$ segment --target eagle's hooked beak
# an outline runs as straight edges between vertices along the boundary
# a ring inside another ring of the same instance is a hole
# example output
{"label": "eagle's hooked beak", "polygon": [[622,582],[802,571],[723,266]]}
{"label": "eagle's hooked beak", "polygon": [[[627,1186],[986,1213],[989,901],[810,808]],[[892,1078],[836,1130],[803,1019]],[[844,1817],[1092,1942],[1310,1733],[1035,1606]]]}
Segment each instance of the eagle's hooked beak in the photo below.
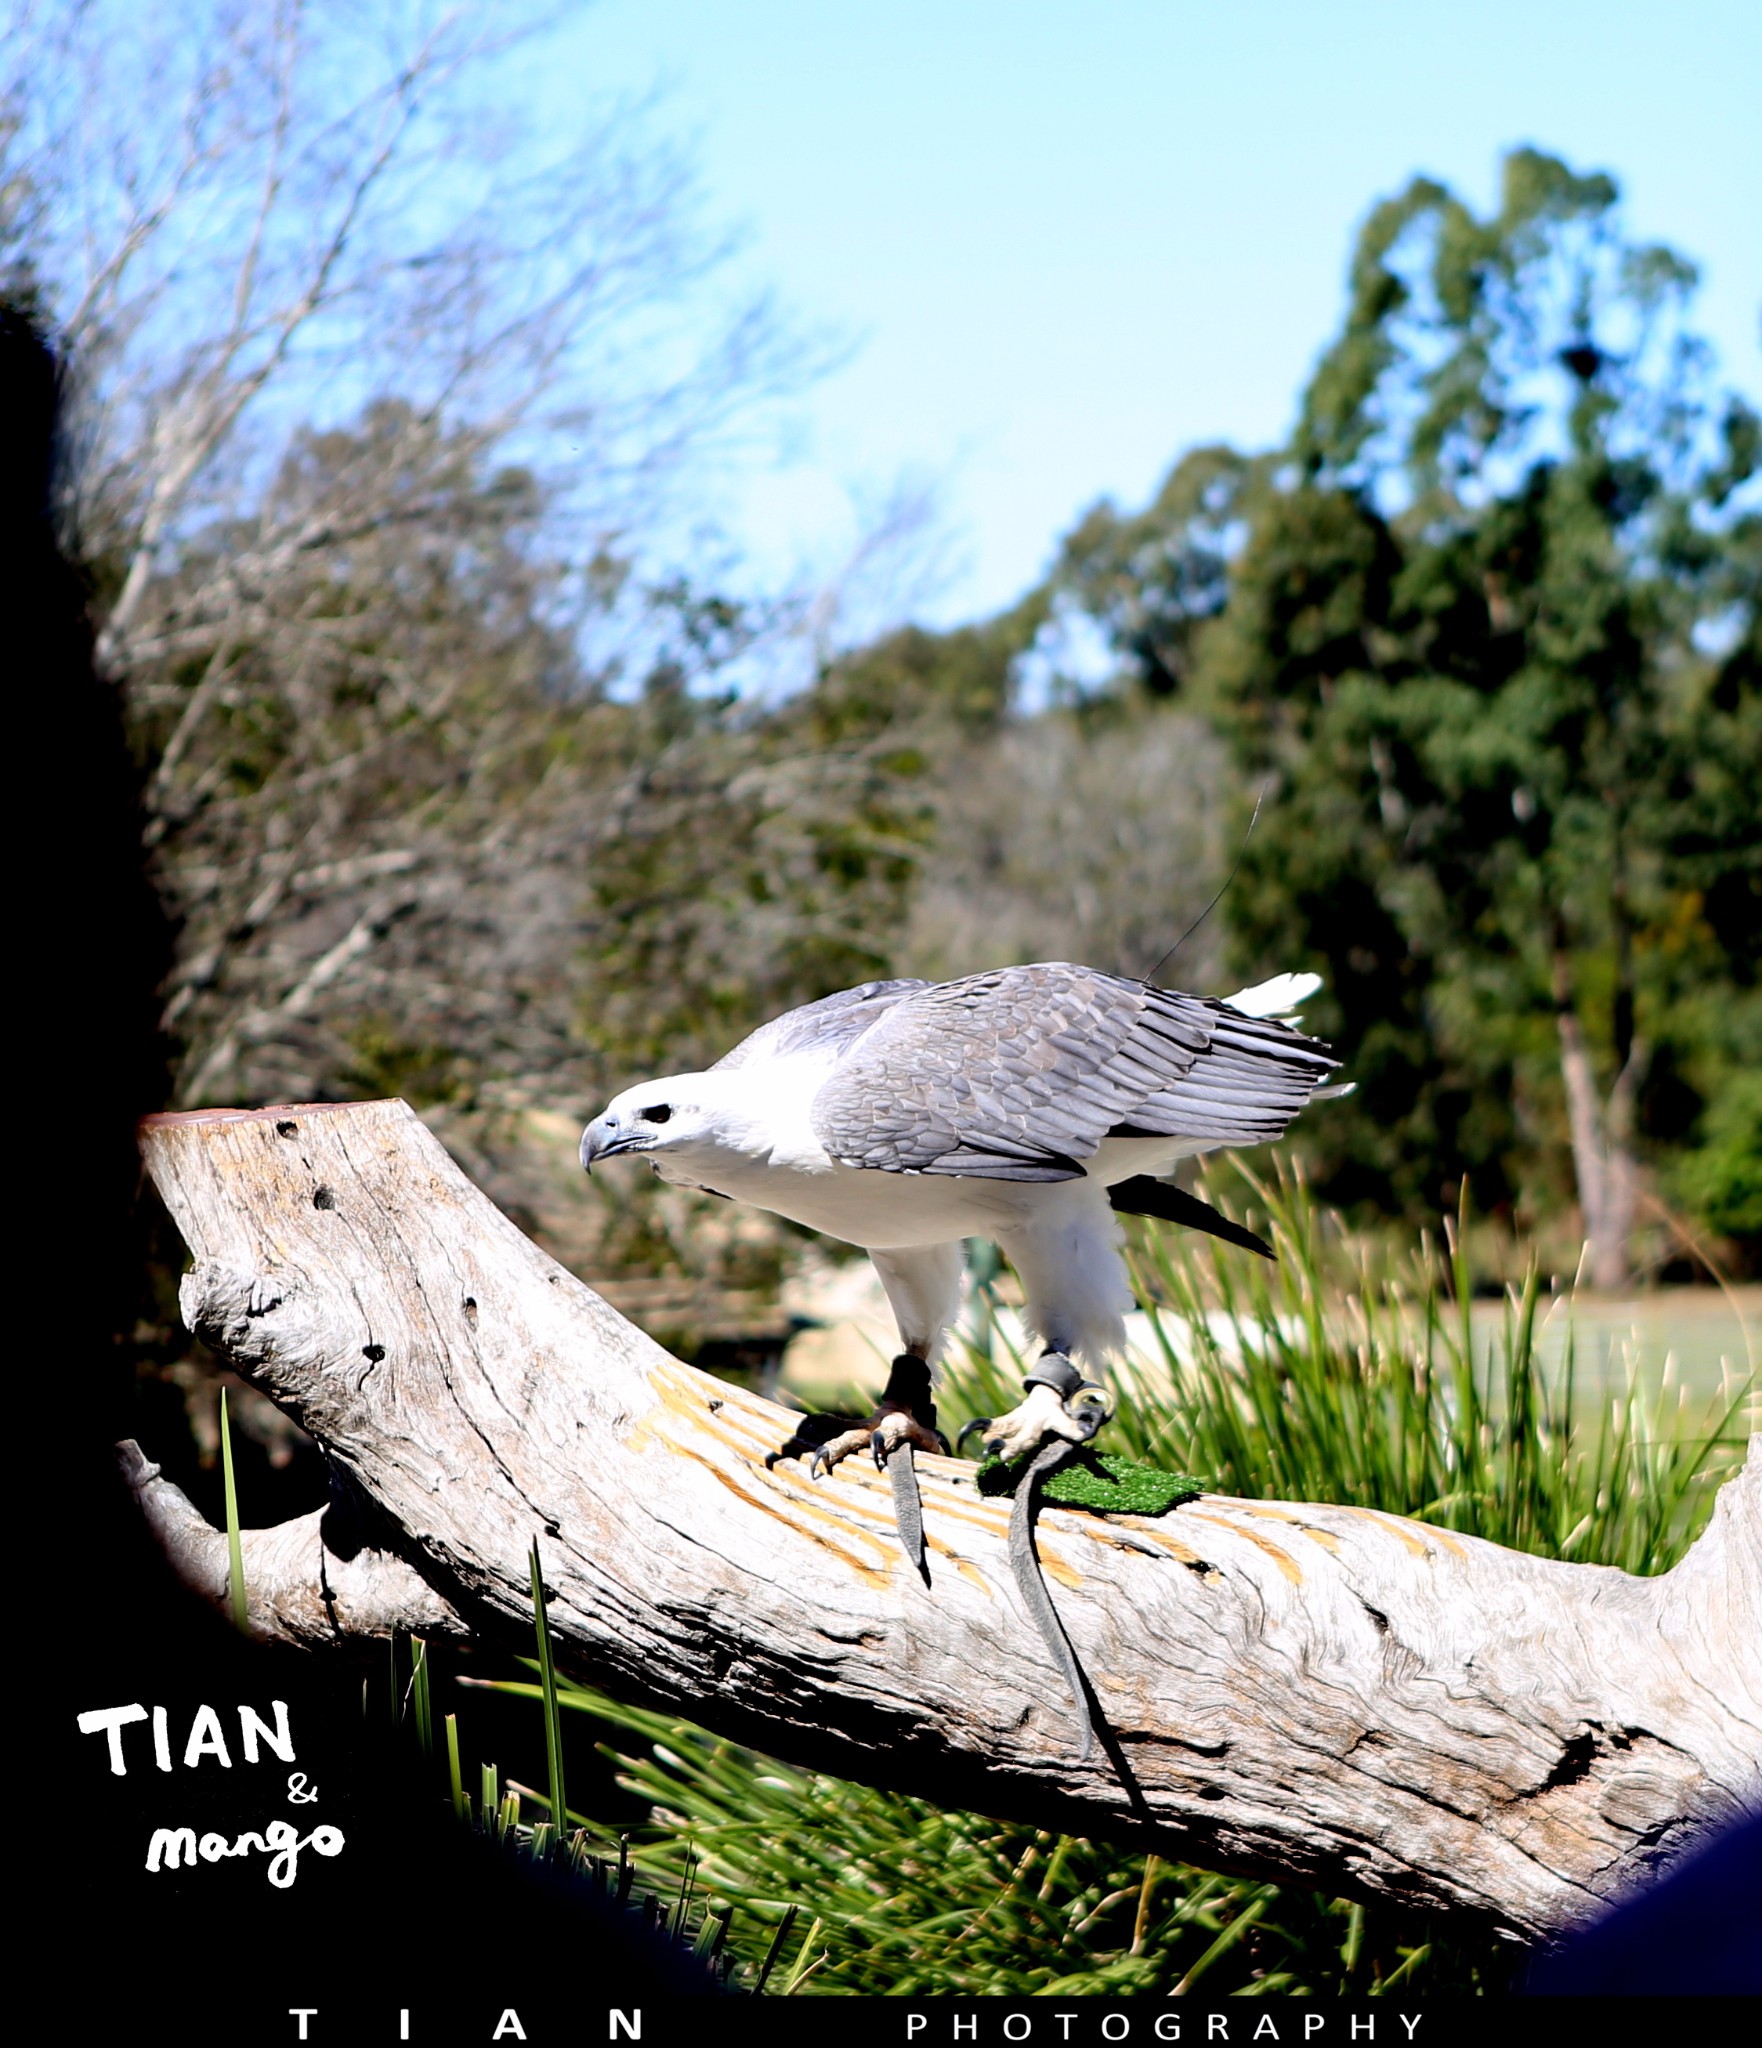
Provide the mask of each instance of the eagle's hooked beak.
{"label": "eagle's hooked beak", "polygon": [[584,1170],[590,1174],[596,1160],[604,1158],[616,1150],[620,1139],[624,1136],[615,1117],[606,1114],[585,1127],[580,1143],[580,1158]]}

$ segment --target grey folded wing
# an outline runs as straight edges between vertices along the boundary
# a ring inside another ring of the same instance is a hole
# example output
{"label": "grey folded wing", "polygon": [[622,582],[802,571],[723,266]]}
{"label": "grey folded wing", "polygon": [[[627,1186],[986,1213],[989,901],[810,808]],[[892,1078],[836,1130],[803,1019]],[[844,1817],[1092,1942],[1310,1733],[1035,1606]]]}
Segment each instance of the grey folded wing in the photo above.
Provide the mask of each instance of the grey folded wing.
{"label": "grey folded wing", "polygon": [[810,1105],[813,1130],[834,1159],[854,1167],[1033,1182],[1072,1179],[1108,1137],[1175,1137],[1199,1147],[1257,1144],[1279,1136],[1337,1063],[1322,1044],[1272,1020],[1250,1018],[1215,1000],[1190,997],[1066,963],[1040,963],[897,992],[845,1053]]}
{"label": "grey folded wing", "polygon": [[812,1048],[843,1048],[863,1036],[889,1008],[908,994],[936,986],[924,980],[898,979],[865,983],[799,1007],[767,1022],[715,1062],[711,1071],[725,1070],[758,1061],[780,1058]]}

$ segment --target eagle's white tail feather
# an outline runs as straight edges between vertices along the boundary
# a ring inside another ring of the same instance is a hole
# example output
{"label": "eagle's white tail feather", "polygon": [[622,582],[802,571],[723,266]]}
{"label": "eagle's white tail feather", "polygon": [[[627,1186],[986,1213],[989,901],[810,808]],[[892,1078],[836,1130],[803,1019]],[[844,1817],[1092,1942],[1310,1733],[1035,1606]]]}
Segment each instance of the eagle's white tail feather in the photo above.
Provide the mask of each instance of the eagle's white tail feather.
{"label": "eagle's white tail feather", "polygon": [[1294,1023],[1293,1012],[1322,987],[1322,976],[1312,973],[1286,973],[1259,984],[1240,990],[1222,1000],[1247,1016]]}

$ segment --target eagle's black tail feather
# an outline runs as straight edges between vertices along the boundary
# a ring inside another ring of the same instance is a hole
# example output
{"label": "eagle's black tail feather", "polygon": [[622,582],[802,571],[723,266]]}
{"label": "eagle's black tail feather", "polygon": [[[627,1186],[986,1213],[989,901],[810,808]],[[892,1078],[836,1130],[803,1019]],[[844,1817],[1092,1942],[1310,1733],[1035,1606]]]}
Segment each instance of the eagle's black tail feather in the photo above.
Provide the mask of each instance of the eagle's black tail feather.
{"label": "eagle's black tail feather", "polygon": [[1153,1217],[1197,1229],[1271,1259],[1276,1257],[1271,1246],[1255,1233],[1234,1222],[1197,1197],[1168,1182],[1145,1176],[1137,1176],[1111,1186],[1108,1191],[1111,1206],[1120,1213]]}

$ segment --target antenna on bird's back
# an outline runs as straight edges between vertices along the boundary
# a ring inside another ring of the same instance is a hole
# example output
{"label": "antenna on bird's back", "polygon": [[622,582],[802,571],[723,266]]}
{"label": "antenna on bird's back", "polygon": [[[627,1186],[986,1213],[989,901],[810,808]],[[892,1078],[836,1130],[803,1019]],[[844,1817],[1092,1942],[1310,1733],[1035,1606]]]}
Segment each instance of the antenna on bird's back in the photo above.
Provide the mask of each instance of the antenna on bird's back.
{"label": "antenna on bird's back", "polygon": [[1199,915],[1141,979],[1145,987],[1150,987],[1162,970],[1201,926],[1224,897],[1235,880],[1265,800],[1271,781],[1270,776],[1262,785],[1232,868],[1217,892]]}

